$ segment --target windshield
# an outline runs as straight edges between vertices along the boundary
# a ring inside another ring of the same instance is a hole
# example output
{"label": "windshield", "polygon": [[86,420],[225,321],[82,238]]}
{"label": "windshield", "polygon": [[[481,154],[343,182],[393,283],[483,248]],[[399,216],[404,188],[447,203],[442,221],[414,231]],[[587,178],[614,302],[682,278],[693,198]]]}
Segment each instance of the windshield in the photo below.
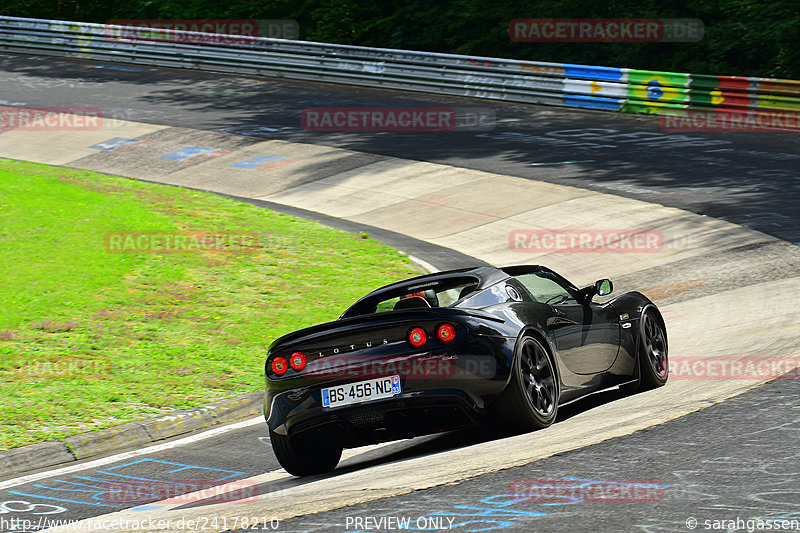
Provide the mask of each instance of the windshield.
{"label": "windshield", "polygon": [[515,278],[525,289],[533,301],[543,303],[556,305],[561,304],[571,304],[578,303],[572,291],[571,287],[567,281],[553,272],[547,271],[540,272],[534,272],[515,276]]}

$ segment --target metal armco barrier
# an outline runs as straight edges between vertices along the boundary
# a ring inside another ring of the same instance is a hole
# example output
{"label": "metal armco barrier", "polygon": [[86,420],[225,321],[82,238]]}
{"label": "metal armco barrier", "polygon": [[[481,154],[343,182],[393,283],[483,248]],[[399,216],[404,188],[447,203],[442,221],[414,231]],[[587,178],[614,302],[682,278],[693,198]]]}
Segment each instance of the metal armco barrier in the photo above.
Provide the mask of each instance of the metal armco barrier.
{"label": "metal armco barrier", "polygon": [[[0,50],[14,52],[254,75],[418,91],[431,93],[636,113],[683,114],[689,109],[752,114],[800,111],[800,81],[730,76],[715,76],[493,58],[375,48],[230,35],[221,40],[217,34],[0,16]],[[210,43],[215,38],[224,42]]]}

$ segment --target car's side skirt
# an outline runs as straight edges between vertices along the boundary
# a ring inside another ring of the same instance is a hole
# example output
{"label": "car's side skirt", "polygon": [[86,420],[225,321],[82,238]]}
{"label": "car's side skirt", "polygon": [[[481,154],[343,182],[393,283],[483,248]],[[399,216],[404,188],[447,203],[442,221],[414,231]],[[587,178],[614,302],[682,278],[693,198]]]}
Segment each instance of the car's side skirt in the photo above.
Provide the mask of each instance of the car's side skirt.
{"label": "car's side skirt", "polygon": [[559,407],[568,405],[594,395],[612,391],[617,390],[627,385],[631,384],[636,383],[637,379],[633,379],[628,381],[605,388],[596,390],[583,395],[563,403],[559,403]]}

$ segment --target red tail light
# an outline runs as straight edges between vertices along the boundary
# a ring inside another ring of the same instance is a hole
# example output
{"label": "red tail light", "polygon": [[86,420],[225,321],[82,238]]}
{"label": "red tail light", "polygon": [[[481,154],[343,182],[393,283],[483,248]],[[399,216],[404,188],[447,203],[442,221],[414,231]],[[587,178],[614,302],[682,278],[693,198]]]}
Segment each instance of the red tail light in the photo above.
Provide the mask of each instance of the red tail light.
{"label": "red tail light", "polygon": [[292,368],[296,371],[301,371],[306,367],[307,363],[307,359],[305,355],[301,352],[295,352],[291,354],[290,360],[290,364]]}
{"label": "red tail light", "polygon": [[436,331],[438,339],[443,343],[447,343],[452,341],[455,336],[455,329],[453,325],[445,323],[438,326]]}
{"label": "red tail light", "polygon": [[427,336],[425,332],[422,328],[416,327],[411,330],[408,335],[408,340],[411,345],[417,348],[421,347],[425,344],[427,340]]}
{"label": "red tail light", "polygon": [[279,376],[285,374],[288,369],[289,365],[287,360],[283,357],[275,357],[272,362],[272,369],[275,374]]}

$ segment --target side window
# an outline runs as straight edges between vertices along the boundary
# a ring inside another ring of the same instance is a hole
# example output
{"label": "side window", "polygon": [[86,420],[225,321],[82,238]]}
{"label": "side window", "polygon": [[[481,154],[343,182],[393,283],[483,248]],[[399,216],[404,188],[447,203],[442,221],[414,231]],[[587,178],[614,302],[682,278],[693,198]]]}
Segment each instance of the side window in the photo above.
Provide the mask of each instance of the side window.
{"label": "side window", "polygon": [[528,292],[534,301],[542,303],[553,304],[576,304],[577,300],[569,290],[546,272],[538,272],[516,276],[516,278]]}

